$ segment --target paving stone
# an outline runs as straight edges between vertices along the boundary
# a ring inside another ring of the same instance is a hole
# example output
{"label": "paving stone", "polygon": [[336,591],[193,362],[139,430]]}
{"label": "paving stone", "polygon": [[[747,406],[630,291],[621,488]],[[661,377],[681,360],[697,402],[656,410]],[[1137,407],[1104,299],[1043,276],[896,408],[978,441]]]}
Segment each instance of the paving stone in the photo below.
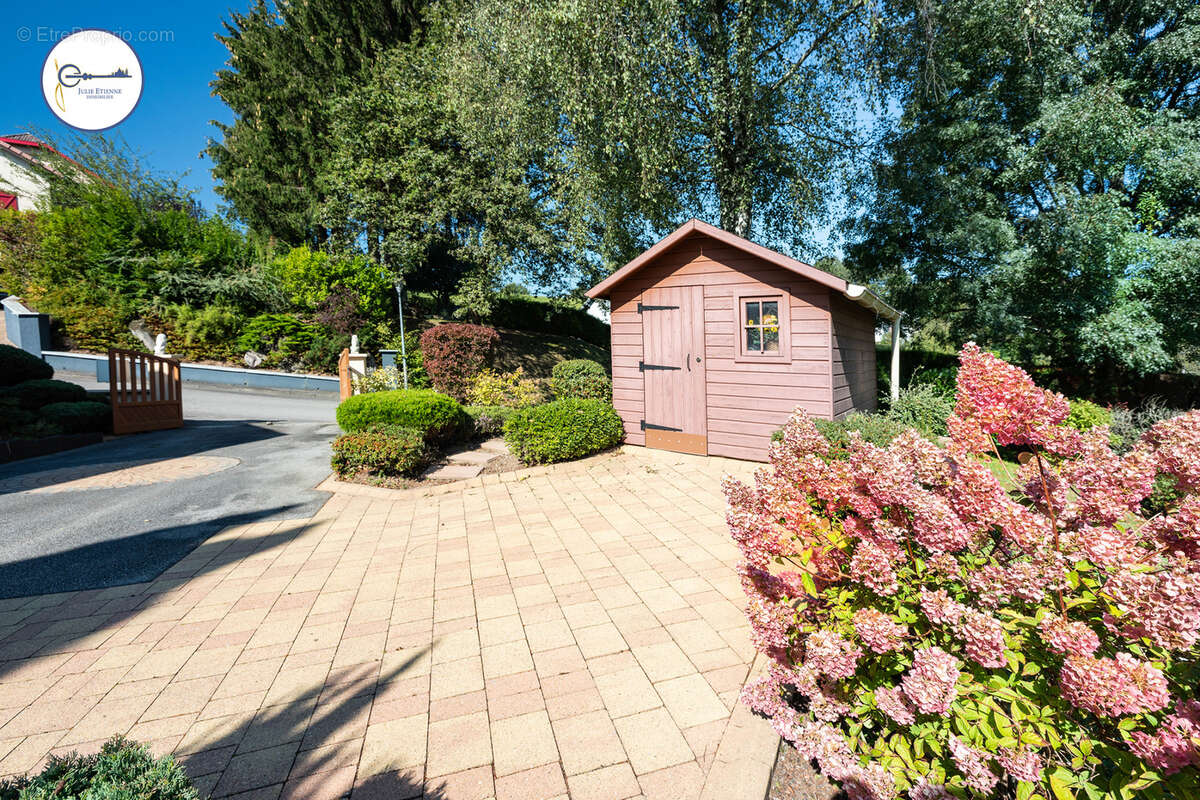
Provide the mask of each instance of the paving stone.
{"label": "paving stone", "polygon": [[479,475],[482,470],[482,465],[460,464],[451,463],[432,467],[423,473],[423,477],[436,480],[459,481],[470,479]]}

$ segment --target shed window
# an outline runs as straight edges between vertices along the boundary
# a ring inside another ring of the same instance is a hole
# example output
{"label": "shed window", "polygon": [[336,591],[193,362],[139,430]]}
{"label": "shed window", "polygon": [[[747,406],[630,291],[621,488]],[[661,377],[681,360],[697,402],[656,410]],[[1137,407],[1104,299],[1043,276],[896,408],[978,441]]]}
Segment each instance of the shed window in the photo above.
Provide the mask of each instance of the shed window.
{"label": "shed window", "polygon": [[746,298],[742,300],[742,331],[743,353],[749,355],[760,354],[776,356],[780,355],[780,297],[771,298]]}

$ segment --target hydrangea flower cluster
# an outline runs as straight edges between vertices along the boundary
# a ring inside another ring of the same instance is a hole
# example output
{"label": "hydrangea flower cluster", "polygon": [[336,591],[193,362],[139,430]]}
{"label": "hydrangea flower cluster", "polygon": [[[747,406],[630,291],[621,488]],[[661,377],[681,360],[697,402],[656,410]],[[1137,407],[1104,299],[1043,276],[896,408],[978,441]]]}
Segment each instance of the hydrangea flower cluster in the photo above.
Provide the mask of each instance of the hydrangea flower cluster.
{"label": "hydrangea flower cluster", "polygon": [[[1200,702],[1193,688],[1200,684],[1200,410],[1158,424],[1125,454],[1113,452],[1104,426],[1083,433],[1063,424],[1070,408],[1063,396],[1042,390],[1022,371],[968,343],[961,353],[956,402],[944,448],[908,430],[883,449],[853,435],[844,447],[832,448],[802,410],[794,415],[751,486],[727,480],[730,531],[743,556],[740,569],[754,645],[773,660],[767,675],[747,685],[742,699],[855,800],[928,800],[1025,792],[1043,796],[1131,794],[1159,781],[1165,796],[1200,796]],[[1162,474],[1173,478],[1182,492],[1176,507],[1150,519],[1141,518],[1141,504]]]}

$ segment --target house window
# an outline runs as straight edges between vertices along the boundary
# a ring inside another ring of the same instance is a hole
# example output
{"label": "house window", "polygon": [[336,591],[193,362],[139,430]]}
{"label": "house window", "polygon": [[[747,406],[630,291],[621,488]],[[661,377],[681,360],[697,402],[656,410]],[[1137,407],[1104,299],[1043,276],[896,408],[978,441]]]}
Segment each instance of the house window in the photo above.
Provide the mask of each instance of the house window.
{"label": "house window", "polygon": [[743,298],[741,302],[742,308],[742,352],[747,355],[779,356],[781,336],[780,308],[781,304],[779,296],[769,298]]}

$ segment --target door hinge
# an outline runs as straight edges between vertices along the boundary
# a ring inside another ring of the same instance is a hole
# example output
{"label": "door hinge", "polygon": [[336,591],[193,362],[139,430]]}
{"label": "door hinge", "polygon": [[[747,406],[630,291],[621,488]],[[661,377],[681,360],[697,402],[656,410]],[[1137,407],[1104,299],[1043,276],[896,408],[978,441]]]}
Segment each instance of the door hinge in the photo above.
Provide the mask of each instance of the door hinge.
{"label": "door hinge", "polygon": [[671,427],[649,423],[647,423],[644,419],[640,421],[641,430],[655,430],[677,432],[682,432],[682,428]]}
{"label": "door hinge", "polygon": [[650,364],[640,361],[639,362],[639,371],[656,370],[680,370],[682,367],[673,366]]}
{"label": "door hinge", "polygon": [[645,305],[639,302],[637,305],[637,312],[640,314],[646,311],[673,310],[678,310],[681,306],[673,305]]}

